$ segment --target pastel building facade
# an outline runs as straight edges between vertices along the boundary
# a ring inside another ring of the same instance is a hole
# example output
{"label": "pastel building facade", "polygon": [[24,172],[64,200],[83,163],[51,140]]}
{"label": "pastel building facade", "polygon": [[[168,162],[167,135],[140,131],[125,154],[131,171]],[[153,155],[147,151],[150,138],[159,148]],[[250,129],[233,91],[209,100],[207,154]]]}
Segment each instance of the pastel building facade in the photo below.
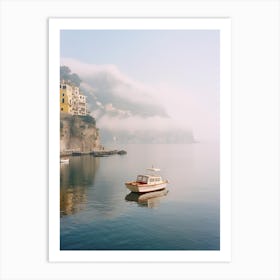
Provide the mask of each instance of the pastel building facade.
{"label": "pastel building facade", "polygon": [[80,91],[79,87],[77,87],[63,80],[60,83],[60,111],[66,113],[68,113],[74,115],[86,115],[88,114],[86,98]]}
{"label": "pastel building facade", "polygon": [[72,97],[73,96],[72,91],[72,86],[63,82],[61,83],[60,84],[60,108],[61,112],[72,114],[73,114],[73,109],[72,111],[73,106],[73,102]]}

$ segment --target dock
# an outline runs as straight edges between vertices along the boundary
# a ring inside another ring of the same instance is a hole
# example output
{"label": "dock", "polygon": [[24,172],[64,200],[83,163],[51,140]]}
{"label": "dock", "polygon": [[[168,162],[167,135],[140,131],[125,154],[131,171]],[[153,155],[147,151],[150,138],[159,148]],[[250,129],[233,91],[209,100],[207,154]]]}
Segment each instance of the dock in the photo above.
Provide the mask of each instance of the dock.
{"label": "dock", "polygon": [[128,153],[124,150],[94,150],[92,151],[85,152],[77,151],[64,151],[60,153],[61,158],[62,157],[67,156],[78,156],[87,155],[91,155],[95,157],[105,157],[115,155],[125,155]]}

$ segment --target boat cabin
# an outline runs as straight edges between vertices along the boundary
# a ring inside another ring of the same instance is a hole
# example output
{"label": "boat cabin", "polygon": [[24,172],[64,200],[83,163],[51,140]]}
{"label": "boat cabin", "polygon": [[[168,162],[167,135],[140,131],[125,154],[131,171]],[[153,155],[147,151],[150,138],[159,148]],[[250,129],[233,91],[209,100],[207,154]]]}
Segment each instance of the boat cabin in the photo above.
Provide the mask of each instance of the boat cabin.
{"label": "boat cabin", "polygon": [[160,184],[162,182],[162,178],[159,176],[143,175],[138,175],[137,178],[136,182],[140,184]]}

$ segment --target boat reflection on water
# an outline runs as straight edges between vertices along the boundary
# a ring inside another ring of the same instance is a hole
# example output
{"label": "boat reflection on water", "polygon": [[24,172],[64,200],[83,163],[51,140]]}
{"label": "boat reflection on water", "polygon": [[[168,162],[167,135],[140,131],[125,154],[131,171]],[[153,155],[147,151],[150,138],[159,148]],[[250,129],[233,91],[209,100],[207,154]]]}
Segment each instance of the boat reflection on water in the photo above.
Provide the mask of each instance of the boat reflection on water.
{"label": "boat reflection on water", "polygon": [[156,191],[145,193],[136,193],[132,192],[127,195],[126,194],[125,200],[128,201],[134,201],[136,202],[141,206],[152,208],[153,208],[159,205],[162,198],[166,196],[169,191],[166,189],[164,189],[160,191]]}

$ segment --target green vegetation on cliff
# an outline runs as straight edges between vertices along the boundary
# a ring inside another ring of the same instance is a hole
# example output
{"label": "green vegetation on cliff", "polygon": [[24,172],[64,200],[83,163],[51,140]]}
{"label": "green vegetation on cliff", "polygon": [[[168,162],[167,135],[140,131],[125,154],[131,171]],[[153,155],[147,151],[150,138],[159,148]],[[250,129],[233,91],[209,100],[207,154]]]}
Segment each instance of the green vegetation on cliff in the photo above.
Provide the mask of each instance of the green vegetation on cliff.
{"label": "green vegetation on cliff", "polygon": [[69,67],[65,66],[60,66],[60,80],[70,81],[70,82],[79,87],[82,81],[79,76],[75,73],[71,73],[71,71]]}

